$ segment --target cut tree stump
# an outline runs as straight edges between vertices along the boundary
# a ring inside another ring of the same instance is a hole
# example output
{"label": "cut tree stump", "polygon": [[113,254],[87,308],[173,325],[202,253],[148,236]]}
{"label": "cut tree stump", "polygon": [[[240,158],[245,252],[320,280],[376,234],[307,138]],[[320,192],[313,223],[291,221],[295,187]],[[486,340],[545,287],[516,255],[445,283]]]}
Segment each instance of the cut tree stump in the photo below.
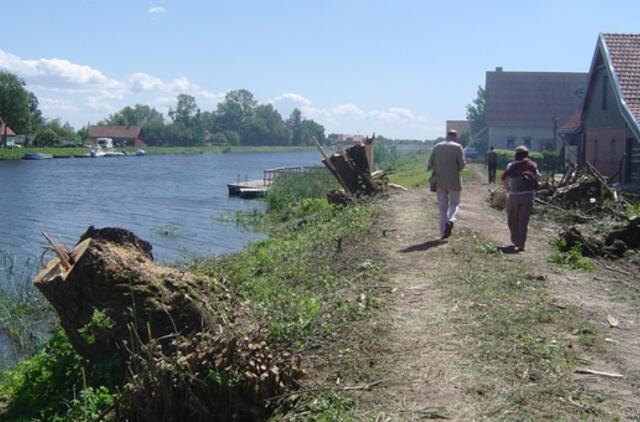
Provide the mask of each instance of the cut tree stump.
{"label": "cut tree stump", "polygon": [[[186,336],[202,330],[204,325],[214,332],[217,326],[224,324],[224,314],[213,309],[212,287],[202,279],[190,273],[156,265],[153,261],[151,245],[127,230],[115,228],[96,229],[90,227],[70,254],[72,265],[67,270],[57,256],[51,259],[34,279],[34,283],[56,310],[63,328],[77,352],[90,360],[97,360],[119,354],[125,361],[129,353],[125,347],[127,343],[131,348],[132,328],[143,342],[148,341],[150,335],[156,339],[179,334]],[[105,317],[102,323],[93,316],[97,310]]]}

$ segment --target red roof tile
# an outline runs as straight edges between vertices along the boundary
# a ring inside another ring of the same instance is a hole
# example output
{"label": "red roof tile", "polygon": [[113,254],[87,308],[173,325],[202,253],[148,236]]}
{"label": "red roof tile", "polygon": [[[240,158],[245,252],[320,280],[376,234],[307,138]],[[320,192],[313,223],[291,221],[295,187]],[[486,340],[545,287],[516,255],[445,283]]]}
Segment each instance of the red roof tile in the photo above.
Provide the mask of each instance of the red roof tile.
{"label": "red roof tile", "polygon": [[[10,136],[15,136],[15,134],[11,128],[7,126],[7,135]],[[3,136],[4,134],[4,125],[0,123],[0,136]]]}
{"label": "red roof tile", "polygon": [[618,84],[621,91],[622,99],[626,104],[629,110],[635,118],[636,122],[640,120],[640,34],[604,33],[601,36],[610,61],[611,66]]}
{"label": "red roof tile", "polygon": [[579,112],[576,112],[566,121],[561,126],[558,131],[560,133],[572,133],[579,129],[581,124],[581,116]]}
{"label": "red roof tile", "polygon": [[107,138],[130,139],[134,139],[139,138],[140,134],[141,128],[136,126],[89,126],[89,138],[99,138],[103,137]]}

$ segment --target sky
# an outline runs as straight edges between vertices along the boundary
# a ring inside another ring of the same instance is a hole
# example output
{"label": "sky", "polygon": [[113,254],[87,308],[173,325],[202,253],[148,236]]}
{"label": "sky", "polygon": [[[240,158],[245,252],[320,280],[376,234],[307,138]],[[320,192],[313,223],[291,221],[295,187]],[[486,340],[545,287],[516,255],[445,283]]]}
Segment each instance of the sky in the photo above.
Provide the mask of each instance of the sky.
{"label": "sky", "polygon": [[464,119],[466,105],[475,97],[478,85],[484,85],[485,72],[501,65],[506,70],[588,72],[599,32],[639,32],[640,1],[544,0],[533,1],[321,0],[222,1],[168,0],[1,0],[0,5],[0,67],[20,75],[38,98],[45,118],[60,118],[78,127],[101,119],[129,104],[149,104],[166,114],[180,92],[194,95],[201,110],[212,110],[229,90],[244,88],[252,91],[259,102],[270,102],[286,116],[294,107],[325,126],[327,133],[381,134],[393,138],[433,139],[444,134],[446,119]]}

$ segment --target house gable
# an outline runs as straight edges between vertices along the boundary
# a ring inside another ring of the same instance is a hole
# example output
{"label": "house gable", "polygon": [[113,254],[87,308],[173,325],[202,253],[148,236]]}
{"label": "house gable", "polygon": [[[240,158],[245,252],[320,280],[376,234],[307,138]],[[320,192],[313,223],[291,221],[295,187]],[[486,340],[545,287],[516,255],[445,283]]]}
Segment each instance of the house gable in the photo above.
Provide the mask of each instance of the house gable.
{"label": "house gable", "polygon": [[[589,74],[586,93],[581,110],[581,121],[588,119],[594,125],[607,125],[612,123],[615,114],[604,113],[600,116],[596,116],[597,110],[603,111],[616,110],[635,137],[640,140],[640,126],[639,122],[640,114],[640,34],[615,34],[603,33],[599,35]],[[602,110],[603,86],[605,81],[608,81],[607,90],[607,110]]]}

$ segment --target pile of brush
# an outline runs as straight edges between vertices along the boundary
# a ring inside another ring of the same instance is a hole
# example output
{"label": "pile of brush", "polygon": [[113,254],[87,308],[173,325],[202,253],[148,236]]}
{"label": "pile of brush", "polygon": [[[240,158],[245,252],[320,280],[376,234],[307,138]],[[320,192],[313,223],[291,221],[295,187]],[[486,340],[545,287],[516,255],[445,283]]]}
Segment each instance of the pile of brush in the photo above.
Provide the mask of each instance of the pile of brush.
{"label": "pile of brush", "polygon": [[618,209],[621,201],[619,195],[609,184],[604,176],[589,163],[585,163],[567,171],[561,181],[556,185],[548,183],[542,186],[537,193],[537,202],[542,205],[551,205],[568,210],[575,210],[583,214],[590,214],[609,213]]}
{"label": "pile of brush", "polygon": [[374,171],[374,136],[365,138],[361,143],[348,147],[343,151],[328,155],[316,139],[314,140],[322,156],[322,162],[341,185],[343,190],[332,190],[326,195],[330,204],[345,205],[352,202],[356,199],[365,196],[373,196],[383,191],[391,185],[384,171]]}

